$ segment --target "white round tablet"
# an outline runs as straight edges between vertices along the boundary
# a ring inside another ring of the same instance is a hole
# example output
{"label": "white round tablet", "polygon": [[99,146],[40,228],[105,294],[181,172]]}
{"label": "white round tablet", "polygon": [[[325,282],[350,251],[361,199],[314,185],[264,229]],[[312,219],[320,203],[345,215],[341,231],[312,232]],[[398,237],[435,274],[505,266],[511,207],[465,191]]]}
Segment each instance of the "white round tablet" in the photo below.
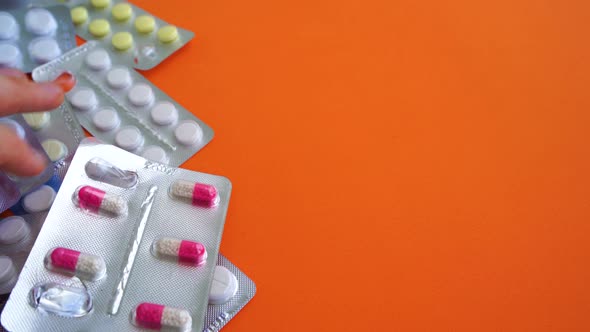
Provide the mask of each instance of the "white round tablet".
{"label": "white round tablet", "polygon": [[7,256],[0,256],[0,294],[6,294],[10,292],[14,287],[17,281],[18,277],[15,267],[11,258]]}
{"label": "white round tablet", "polygon": [[92,69],[96,71],[101,71],[110,68],[111,64],[111,60],[109,55],[104,49],[98,49],[93,51],[88,54],[85,60],[86,65]]}
{"label": "white round tablet", "polygon": [[211,287],[209,295],[209,304],[217,305],[226,303],[228,301],[233,297],[234,297],[238,290],[238,282],[236,276],[230,271],[226,268],[222,266],[215,266],[214,277]]}
{"label": "white round tablet", "polygon": [[164,164],[168,164],[168,158],[166,153],[164,149],[158,146],[149,146],[144,149],[144,150],[142,154],[143,157],[149,160],[157,162]]}
{"label": "white round tablet", "polygon": [[118,67],[109,71],[107,75],[107,82],[110,87],[114,89],[123,89],[128,87],[131,85],[132,81],[130,73],[128,68],[123,67]]}
{"label": "white round tablet", "polygon": [[47,185],[43,185],[38,189],[32,192],[25,196],[22,202],[23,208],[29,213],[36,213],[48,210],[52,205],[56,195],[54,189]]}
{"label": "white round tablet", "polygon": [[40,130],[44,128],[49,122],[51,117],[49,112],[34,112],[30,113],[27,113],[23,114],[23,116],[25,120],[30,127],[35,130]]}
{"label": "white round tablet", "polygon": [[186,145],[192,145],[198,142],[202,139],[203,134],[199,124],[190,120],[188,120],[183,122],[175,129],[174,133],[176,138],[181,144]]}
{"label": "white round tablet", "polygon": [[173,103],[165,102],[158,103],[152,108],[151,113],[151,117],[153,122],[159,125],[164,126],[169,125],[175,123],[178,117],[178,113]]}
{"label": "white round tablet", "polygon": [[4,12],[0,12],[0,39],[5,40],[12,39],[16,39],[18,36],[18,28],[19,30],[18,24],[14,17],[10,13]]}
{"label": "white round tablet", "polygon": [[133,126],[127,126],[122,128],[116,135],[115,139],[115,143],[120,147],[126,150],[131,151],[135,150],[140,147],[143,143],[143,137],[140,131],[137,127]]}
{"label": "white round tablet", "polygon": [[0,123],[1,125],[5,125],[13,129],[17,135],[20,139],[25,139],[26,137],[26,133],[23,127],[17,122],[13,120],[9,119],[4,119],[0,118]]}
{"label": "white round tablet", "polygon": [[110,107],[108,108],[104,108],[99,110],[93,117],[93,124],[100,130],[104,132],[113,130],[117,128],[120,124],[120,119],[116,111]]}
{"label": "white round tablet", "polygon": [[8,67],[13,68],[18,67],[20,60],[21,54],[19,48],[11,44],[0,44],[0,67]]}
{"label": "white round tablet", "polygon": [[59,140],[55,139],[45,139],[41,144],[44,150],[52,162],[55,162],[65,158],[68,152],[67,146]]}
{"label": "white round tablet", "polygon": [[25,18],[25,25],[27,30],[32,33],[38,35],[48,35],[54,33],[56,30],[58,25],[53,15],[47,10],[43,8],[33,8],[26,13]]}
{"label": "white round tablet", "polygon": [[152,90],[150,86],[144,83],[138,83],[131,88],[128,94],[129,101],[134,105],[140,107],[147,106],[152,103],[154,99],[154,95]]}
{"label": "white round tablet", "polygon": [[60,56],[62,52],[60,47],[56,40],[52,38],[46,37],[48,38],[39,38],[32,41],[29,45],[29,52],[32,59],[39,64],[43,64],[48,62]]}
{"label": "white round tablet", "polygon": [[27,223],[22,217],[18,216],[12,216],[6,218],[0,222],[0,245],[9,245],[17,243],[26,238],[30,233],[30,228]]}
{"label": "white round tablet", "polygon": [[93,90],[89,88],[80,88],[71,93],[68,98],[70,102],[75,108],[83,111],[92,110],[97,106],[98,102],[95,94]]}

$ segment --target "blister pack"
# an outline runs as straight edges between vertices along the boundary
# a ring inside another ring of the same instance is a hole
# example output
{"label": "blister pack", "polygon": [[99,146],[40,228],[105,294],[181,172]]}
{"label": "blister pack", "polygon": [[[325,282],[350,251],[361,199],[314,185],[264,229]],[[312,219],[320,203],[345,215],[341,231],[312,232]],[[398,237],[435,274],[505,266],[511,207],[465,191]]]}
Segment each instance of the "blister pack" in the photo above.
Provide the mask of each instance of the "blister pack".
{"label": "blister pack", "polygon": [[53,60],[76,46],[75,32],[70,16],[70,12],[68,8],[62,5],[48,7],[26,8],[0,12],[0,67],[6,67],[15,68],[25,72],[31,72],[35,67]]}
{"label": "blister pack", "polygon": [[146,328],[161,330],[198,331],[202,329],[231,191],[231,184],[226,178],[174,168],[152,162],[111,145],[102,144],[93,139],[85,139],[79,147],[48,216],[17,283],[2,314],[2,325],[11,331],[140,331]]}
{"label": "blister pack", "polygon": [[146,11],[126,1],[116,0],[72,0],[64,2],[71,8],[71,18],[75,25],[77,35],[86,40],[98,40],[126,65],[143,70],[151,69],[159,64],[194,38],[194,33],[170,24]]}
{"label": "blister pack", "polygon": [[30,2],[30,0],[4,0],[0,2],[0,10],[9,10],[23,7],[27,6]]}
{"label": "blister pack", "polygon": [[209,305],[206,316],[203,332],[217,332],[243,308],[254,296],[256,292],[256,287],[254,282],[224,256],[219,255],[217,266],[215,270],[214,279],[209,296]]}
{"label": "blister pack", "polygon": [[[48,181],[52,176],[54,171],[52,163],[47,158],[47,167],[39,175],[31,177],[20,177],[13,175],[4,173],[0,171],[0,212],[4,211],[18,201],[22,195],[26,194]],[[20,138],[26,141],[31,147],[37,151],[39,155],[48,158],[33,131],[26,123],[22,115],[18,114],[0,118],[0,125],[7,126],[13,129]]]}
{"label": "blister pack", "polygon": [[6,217],[0,221],[0,294],[6,294],[10,292],[16,283],[19,274],[40,230],[47,214],[44,213]]}
{"label": "blister pack", "polygon": [[79,121],[91,134],[103,141],[115,145],[151,160],[174,166],[180,165],[207,144],[213,137],[212,129],[134,70],[123,65],[97,42],[89,42],[65,54],[57,59],[33,70],[34,81],[51,81],[65,71],[73,73],[77,79],[76,87],[67,94],[68,103]]}

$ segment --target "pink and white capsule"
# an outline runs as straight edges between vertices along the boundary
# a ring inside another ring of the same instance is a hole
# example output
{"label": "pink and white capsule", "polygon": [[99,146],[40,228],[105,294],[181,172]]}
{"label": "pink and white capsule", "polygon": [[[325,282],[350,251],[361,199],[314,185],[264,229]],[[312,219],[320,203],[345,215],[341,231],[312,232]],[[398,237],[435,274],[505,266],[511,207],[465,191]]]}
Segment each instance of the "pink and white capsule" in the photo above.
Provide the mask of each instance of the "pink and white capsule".
{"label": "pink and white capsule", "polygon": [[220,199],[216,188],[212,185],[182,180],[175,180],[170,187],[170,195],[190,202],[195,206],[208,207],[213,207],[218,205]]}
{"label": "pink and white capsule", "polygon": [[133,324],[141,328],[145,328],[153,330],[161,330],[183,332],[187,332],[191,330],[192,326],[192,319],[190,313],[183,309],[175,308],[153,303],[144,302],[139,304],[132,313],[131,320]]}
{"label": "pink and white capsule", "polygon": [[114,216],[126,215],[128,207],[126,200],[119,196],[114,194],[110,194],[100,189],[88,185],[84,185],[77,188],[72,197],[74,203],[82,209],[96,214]]}
{"label": "pink and white capsule", "polygon": [[183,240],[174,238],[164,237],[165,238],[156,239],[152,244],[151,250],[153,255],[160,258],[178,261],[180,263],[195,266],[199,266],[205,264],[208,256],[205,246],[200,243],[187,240]]}
{"label": "pink and white capsule", "polygon": [[44,262],[45,267],[51,271],[73,276],[75,276],[83,280],[94,281],[103,278],[106,273],[106,265],[103,259],[98,256],[62,247],[57,247],[50,250],[45,257]]}

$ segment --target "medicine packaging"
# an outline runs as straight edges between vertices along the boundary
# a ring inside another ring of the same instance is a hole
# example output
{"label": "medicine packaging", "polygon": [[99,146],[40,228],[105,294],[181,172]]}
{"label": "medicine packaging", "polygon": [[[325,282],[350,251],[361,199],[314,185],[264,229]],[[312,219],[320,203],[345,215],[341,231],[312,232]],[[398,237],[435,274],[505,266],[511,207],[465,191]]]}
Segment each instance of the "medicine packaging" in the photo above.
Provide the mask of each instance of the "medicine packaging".
{"label": "medicine packaging", "polygon": [[[149,161],[114,146],[100,143],[93,139],[85,139],[78,149],[38,238],[27,260],[21,275],[2,314],[2,325],[9,330],[24,331],[57,331],[74,330],[97,331],[142,331],[144,327],[157,328],[169,327],[179,331],[184,329],[198,331],[203,328],[218,255],[218,251],[230,197],[231,184],[226,178],[184,170]],[[196,201],[175,197],[171,188],[179,180],[194,183]],[[202,186],[209,187],[208,193],[216,192],[215,204],[203,204]],[[113,181],[109,173],[126,174],[128,181]],[[234,301],[235,296],[226,303]]]}
{"label": "medicine packaging", "polygon": [[[71,17],[78,35],[85,40],[97,40],[116,57],[123,63],[128,66],[143,70],[151,69],[159,64],[194,38],[194,33],[170,24],[137,6],[122,0],[70,0],[63,2],[71,8]],[[45,3],[55,3],[55,0],[46,0]]]}
{"label": "medicine packaging", "polygon": [[99,42],[88,42],[83,45],[70,51],[57,59],[33,70],[34,81],[51,81],[65,71],[69,71],[76,76],[77,82],[73,90],[67,94],[67,104],[73,111],[80,123],[94,136],[105,142],[113,144],[153,161],[177,167],[206,145],[213,137],[212,129],[134,70],[122,64],[117,57],[113,57]]}
{"label": "medicine packaging", "polygon": [[22,115],[18,114],[0,118],[0,125],[9,127],[15,132],[20,139],[24,140],[35,150],[46,159],[47,166],[39,175],[30,177],[22,177],[0,171],[0,212],[4,211],[8,208],[13,205],[24,195],[30,192],[49,180],[53,174],[54,170],[53,165],[47,157],[41,145],[33,131],[26,123]]}
{"label": "medicine packaging", "polygon": [[25,72],[31,72],[35,67],[53,60],[76,46],[75,32],[70,16],[69,9],[65,6],[59,5],[57,6],[24,8],[8,11],[0,11],[0,67],[15,68]]}
{"label": "medicine packaging", "polygon": [[32,214],[20,216],[11,216],[0,220],[0,294],[6,294],[10,292],[16,283],[19,274],[40,230],[47,214],[45,213]]}

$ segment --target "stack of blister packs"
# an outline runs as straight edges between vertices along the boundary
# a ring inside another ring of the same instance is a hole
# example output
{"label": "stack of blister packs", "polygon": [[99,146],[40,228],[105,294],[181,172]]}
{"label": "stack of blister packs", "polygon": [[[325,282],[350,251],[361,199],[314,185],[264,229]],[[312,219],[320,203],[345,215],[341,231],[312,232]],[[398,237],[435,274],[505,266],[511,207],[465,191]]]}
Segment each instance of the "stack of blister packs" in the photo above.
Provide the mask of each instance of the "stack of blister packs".
{"label": "stack of blister packs", "polygon": [[[0,292],[3,296],[2,327],[9,331],[218,331],[250,301],[256,290],[255,284],[239,269],[218,252],[231,196],[231,182],[223,177],[177,168],[212,140],[214,131],[199,118],[145,78],[134,69],[148,70],[156,66],[191,40],[194,33],[175,26],[128,2],[117,0],[10,0],[0,4],[0,67],[15,68],[32,74],[33,80],[40,82],[53,80],[65,73],[73,74],[77,83],[57,110],[0,117],[0,125],[7,126],[47,158],[48,167],[36,177],[20,177],[0,171],[0,212],[10,209],[12,215],[0,220]],[[75,34],[88,41],[77,48]],[[95,137],[85,138],[84,129]]]}

